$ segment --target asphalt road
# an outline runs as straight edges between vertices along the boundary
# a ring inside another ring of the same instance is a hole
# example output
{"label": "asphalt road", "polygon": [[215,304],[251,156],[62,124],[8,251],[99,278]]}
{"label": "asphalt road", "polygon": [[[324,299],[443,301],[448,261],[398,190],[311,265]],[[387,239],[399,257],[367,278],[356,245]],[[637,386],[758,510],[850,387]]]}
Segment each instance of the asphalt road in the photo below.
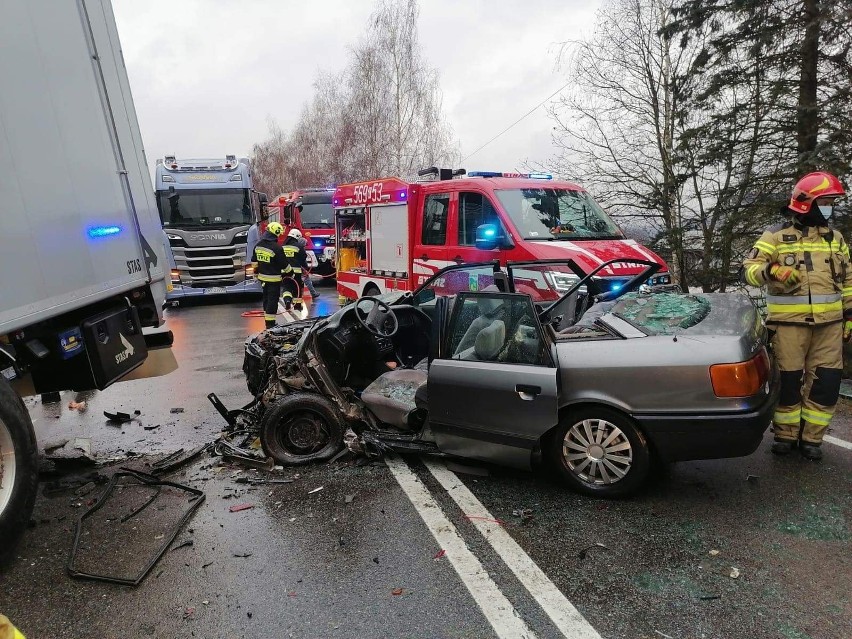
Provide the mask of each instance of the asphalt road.
{"label": "asphalt road", "polygon": [[[46,475],[30,529],[11,568],[0,576],[0,608],[30,637],[556,637],[758,639],[830,639],[852,635],[852,450],[827,443],[822,464],[770,455],[768,433],[761,448],[748,458],[677,464],[660,473],[639,497],[622,501],[598,501],[568,492],[545,477],[479,465],[448,472],[441,462],[411,458],[361,466],[348,462],[281,471],[273,476],[292,483],[250,485],[243,481],[265,475],[202,457],[170,479],[205,491],[206,500],[138,588],[69,578],[65,571],[76,518],[104,489],[103,485],[69,486],[67,476]],[[143,469],[155,456],[213,441],[224,424],[205,396],[213,390],[232,408],[249,401],[241,370],[243,339],[263,327],[261,319],[240,317],[258,304],[253,301],[173,309],[168,313],[180,369],[164,377],[127,382],[84,397],[65,392],[59,405],[27,400],[42,446],[67,443],[56,456],[84,440],[97,460],[124,460],[96,470],[105,477],[121,464]],[[157,505],[116,530],[107,513],[85,529],[82,544],[88,565],[105,570],[137,570],[175,520],[179,498]],[[843,405],[830,433],[840,442],[852,442],[852,410]],[[107,425],[103,410],[141,411],[134,421],[118,426]],[[116,496],[114,512],[128,514],[142,502],[128,492]],[[335,308],[333,289],[325,289],[310,312],[326,314]],[[88,400],[84,414],[67,409],[72,399]],[[252,508],[230,513],[230,507],[246,504]],[[512,514],[526,508],[531,519]]]}

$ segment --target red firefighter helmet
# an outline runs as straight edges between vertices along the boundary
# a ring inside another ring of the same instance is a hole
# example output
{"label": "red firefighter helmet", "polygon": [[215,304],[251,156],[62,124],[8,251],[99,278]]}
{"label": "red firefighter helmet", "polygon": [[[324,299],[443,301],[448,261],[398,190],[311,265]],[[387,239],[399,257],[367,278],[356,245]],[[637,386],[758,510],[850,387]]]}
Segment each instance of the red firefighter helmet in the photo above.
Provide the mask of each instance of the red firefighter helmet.
{"label": "red firefighter helmet", "polygon": [[824,172],[813,172],[803,177],[795,184],[789,206],[789,208],[799,214],[804,214],[808,213],[814,200],[821,197],[837,197],[845,194],[844,188],[838,178],[831,174]]}

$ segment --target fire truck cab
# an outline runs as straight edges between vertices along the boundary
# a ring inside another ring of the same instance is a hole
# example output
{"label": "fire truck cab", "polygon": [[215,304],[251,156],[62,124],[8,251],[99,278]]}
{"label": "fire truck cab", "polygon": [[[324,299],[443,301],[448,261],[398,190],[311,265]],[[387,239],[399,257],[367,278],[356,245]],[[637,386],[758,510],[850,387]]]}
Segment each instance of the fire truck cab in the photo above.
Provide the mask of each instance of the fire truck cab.
{"label": "fire truck cab", "polygon": [[324,277],[333,277],[336,271],[334,258],[335,248],[334,214],[332,208],[332,197],[335,189],[317,188],[297,190],[279,195],[268,204],[268,219],[261,225],[260,232],[264,232],[268,222],[280,222],[285,228],[285,234],[280,241],[283,241],[290,229],[297,228],[308,240],[307,250],[309,264],[313,275]]}
{"label": "fire truck cab", "polygon": [[[341,185],[334,191],[333,204],[335,214],[338,294],[348,300],[400,290],[413,290],[445,266],[467,262],[557,260],[570,258],[589,272],[606,261],[623,258],[649,260],[662,264],[662,270],[647,282],[652,285],[671,284],[671,277],[662,258],[627,237],[583,188],[573,183],[553,180],[550,175],[486,172],[431,168],[420,171],[420,180],[411,183],[395,178]],[[604,290],[617,290],[642,268],[626,262],[605,268],[598,282]],[[561,274],[555,285],[568,290],[576,276]]]}

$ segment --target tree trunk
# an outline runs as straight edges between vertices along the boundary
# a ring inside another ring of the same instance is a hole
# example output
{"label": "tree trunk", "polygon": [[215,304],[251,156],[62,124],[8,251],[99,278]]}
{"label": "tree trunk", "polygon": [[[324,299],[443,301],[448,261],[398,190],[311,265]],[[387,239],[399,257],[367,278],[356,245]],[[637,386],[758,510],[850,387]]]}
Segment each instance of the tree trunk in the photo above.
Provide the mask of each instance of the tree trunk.
{"label": "tree trunk", "polygon": [[798,171],[800,175],[816,170],[815,162],[819,127],[817,98],[820,26],[820,11],[819,0],[803,0],[803,16],[805,23],[805,33],[801,48],[801,62],[798,107],[797,108],[797,133]]}

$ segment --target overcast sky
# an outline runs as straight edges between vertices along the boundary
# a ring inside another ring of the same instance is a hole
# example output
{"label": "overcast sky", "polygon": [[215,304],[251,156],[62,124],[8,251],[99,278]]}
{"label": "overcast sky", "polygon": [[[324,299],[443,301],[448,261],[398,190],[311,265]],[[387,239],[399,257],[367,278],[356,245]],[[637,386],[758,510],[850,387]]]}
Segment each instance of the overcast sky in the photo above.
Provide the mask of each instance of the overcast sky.
{"label": "overcast sky", "polygon": [[[221,157],[229,153],[248,155],[253,144],[265,138],[270,117],[287,130],[292,126],[309,95],[318,70],[340,71],[346,65],[348,47],[359,39],[373,7],[372,0],[168,0],[112,0],[149,164],[171,152],[180,157]],[[445,111],[465,157],[566,83],[563,72],[555,67],[559,43],[590,34],[598,0],[421,0],[420,39],[426,60],[440,72]],[[526,160],[544,161],[552,155],[550,122],[543,107],[462,164],[469,170],[515,170]]]}

